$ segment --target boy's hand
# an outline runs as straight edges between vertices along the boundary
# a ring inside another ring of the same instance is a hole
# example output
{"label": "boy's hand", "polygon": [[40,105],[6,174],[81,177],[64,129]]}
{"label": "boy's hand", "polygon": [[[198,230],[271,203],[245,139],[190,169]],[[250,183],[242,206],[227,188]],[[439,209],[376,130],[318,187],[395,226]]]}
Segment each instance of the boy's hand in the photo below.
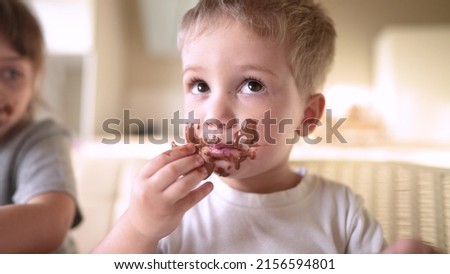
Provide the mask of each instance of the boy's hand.
{"label": "boy's hand", "polygon": [[213,187],[212,183],[208,182],[196,188],[195,188],[198,183],[207,176],[207,171],[204,166],[204,161],[200,155],[196,154],[194,145],[190,144],[173,148],[158,156],[147,163],[142,169],[136,178],[133,187],[130,205],[126,213],[129,220],[134,229],[147,241],[155,243],[172,232],[179,224],[185,212],[196,204],[210,193]]}
{"label": "boy's hand", "polygon": [[396,241],[387,247],[381,252],[384,254],[441,254],[444,252],[431,245],[419,240],[411,239],[401,239]]}

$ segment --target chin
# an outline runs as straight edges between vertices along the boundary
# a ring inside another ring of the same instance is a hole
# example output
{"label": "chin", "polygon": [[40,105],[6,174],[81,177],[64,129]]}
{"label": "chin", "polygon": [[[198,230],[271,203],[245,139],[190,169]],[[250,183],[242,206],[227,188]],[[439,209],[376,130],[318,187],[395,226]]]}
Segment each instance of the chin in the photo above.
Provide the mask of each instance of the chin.
{"label": "chin", "polygon": [[235,173],[236,171],[236,170],[233,166],[233,164],[225,160],[216,160],[214,164],[214,167],[213,172],[222,177],[227,177]]}

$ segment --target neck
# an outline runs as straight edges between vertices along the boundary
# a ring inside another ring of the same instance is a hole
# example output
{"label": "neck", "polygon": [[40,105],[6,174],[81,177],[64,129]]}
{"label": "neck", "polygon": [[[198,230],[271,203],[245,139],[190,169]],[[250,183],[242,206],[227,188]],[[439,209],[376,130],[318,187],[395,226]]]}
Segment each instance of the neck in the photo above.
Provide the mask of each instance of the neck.
{"label": "neck", "polygon": [[287,163],[283,166],[278,166],[266,172],[253,176],[245,178],[233,178],[223,177],[222,180],[231,187],[241,191],[246,192],[264,194],[277,192],[289,189],[294,187],[298,185],[301,180],[301,176],[292,170]]}

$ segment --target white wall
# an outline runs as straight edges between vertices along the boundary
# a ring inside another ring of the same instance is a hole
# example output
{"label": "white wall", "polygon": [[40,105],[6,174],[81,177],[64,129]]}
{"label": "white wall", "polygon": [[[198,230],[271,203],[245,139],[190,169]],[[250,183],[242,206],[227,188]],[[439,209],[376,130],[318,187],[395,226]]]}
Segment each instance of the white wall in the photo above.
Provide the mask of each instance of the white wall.
{"label": "white wall", "polygon": [[375,52],[376,62],[375,70],[376,88],[375,92],[376,98],[375,103],[388,127],[388,132],[397,142],[436,144],[450,144],[450,25],[447,26],[417,26],[391,27],[386,29],[379,35]]}

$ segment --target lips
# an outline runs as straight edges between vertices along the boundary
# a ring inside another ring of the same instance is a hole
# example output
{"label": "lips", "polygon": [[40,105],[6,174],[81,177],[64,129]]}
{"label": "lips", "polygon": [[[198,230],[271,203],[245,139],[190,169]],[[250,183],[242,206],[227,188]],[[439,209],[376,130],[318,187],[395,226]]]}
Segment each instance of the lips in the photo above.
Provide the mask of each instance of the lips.
{"label": "lips", "polygon": [[1,106],[0,109],[0,113],[4,113],[9,115],[10,114],[12,113],[12,107],[9,105],[3,105],[5,106]]}
{"label": "lips", "polygon": [[196,135],[194,125],[190,124],[186,130],[186,139],[188,143],[192,143],[196,145],[198,154],[201,155],[205,162],[205,167],[208,169],[208,178],[214,170],[219,176],[229,176],[233,166],[235,170],[239,170],[241,162],[247,159],[254,159],[256,155],[256,151],[251,147],[255,147],[259,137],[260,136],[251,134],[252,130],[255,132],[257,121],[251,119],[247,119],[243,122],[241,130],[235,133],[234,137],[231,144],[223,144],[221,138],[214,136],[213,138],[205,139],[201,138]]}
{"label": "lips", "polygon": [[239,149],[234,147],[235,146],[223,146],[213,145],[211,146],[207,146],[205,147],[209,152],[212,157],[218,157],[216,158],[225,157],[229,157],[235,153],[239,151]]}
{"label": "lips", "polygon": [[240,149],[232,147],[227,147],[209,146],[205,146],[201,148],[200,149],[199,153],[203,156],[203,158],[215,160],[232,158],[235,157],[239,157],[243,152],[245,152]]}
{"label": "lips", "polygon": [[13,110],[11,106],[7,105],[5,106],[0,107],[0,125],[4,123],[9,115],[11,115],[12,111]]}

